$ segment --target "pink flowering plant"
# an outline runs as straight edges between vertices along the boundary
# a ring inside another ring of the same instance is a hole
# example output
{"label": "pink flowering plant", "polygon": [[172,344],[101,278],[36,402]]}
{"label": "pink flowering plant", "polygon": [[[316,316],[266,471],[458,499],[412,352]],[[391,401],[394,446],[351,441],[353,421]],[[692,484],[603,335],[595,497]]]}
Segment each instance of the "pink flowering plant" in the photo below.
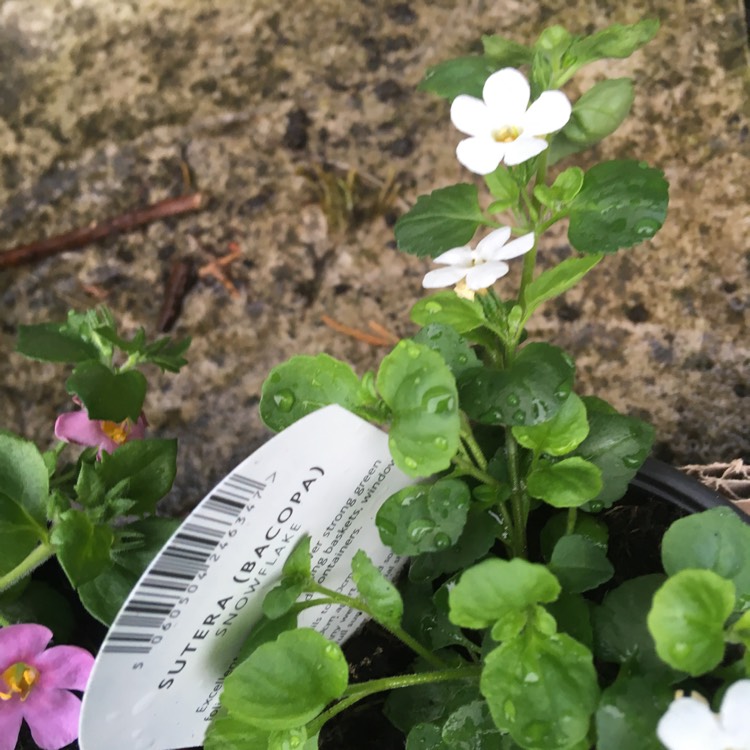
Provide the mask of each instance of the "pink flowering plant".
{"label": "pink flowering plant", "polygon": [[[420,482],[389,497],[376,514],[380,537],[396,554],[409,557],[408,572],[397,585],[386,579],[361,549],[353,558],[351,575],[360,595],[350,598],[319,583],[311,573],[309,539],[303,539],[286,562],[281,582],[265,596],[263,621],[252,631],[241,662],[223,684],[222,707],[206,737],[206,748],[317,748],[322,727],[333,717],[370,696],[389,690],[384,713],[404,735],[407,750],[660,750],[738,750],[750,742],[750,528],[727,506],[675,520],[661,541],[662,570],[630,578],[610,562],[610,509],[622,496],[652,447],[654,428],[596,397],[576,394],[573,358],[553,344],[531,340],[526,323],[543,304],[570,289],[609,255],[651,238],[665,221],[669,190],[662,171],[626,157],[583,168],[562,161],[611,134],[628,114],[635,93],[629,77],[599,81],[572,102],[563,86],[583,66],[596,60],[627,57],[657,34],[658,22],[646,20],[579,37],[553,25],[529,47],[495,35],[482,38],[485,53],[444,62],[428,72],[420,88],[449,100],[458,160],[468,172],[465,181],[422,195],[394,227],[400,250],[436,262],[422,286],[441,290],[416,302],[410,316],[421,330],[396,345],[377,370],[360,377],[345,363],[324,355],[295,357],[275,368],[263,386],[260,411],[267,426],[279,431],[318,408],[335,403],[387,429],[394,464]],[[414,653],[412,666],[395,675],[355,683],[342,648],[314,630],[296,627],[302,609],[333,604],[361,610]],[[561,220],[567,222],[570,256],[537,264],[539,238]],[[682,696],[677,690],[712,696],[714,707]],[[515,262],[520,267],[517,287],[503,279]]]}
{"label": "pink flowering plant", "polygon": [[[65,386],[73,399],[54,425],[55,447],[40,450],[31,440],[0,430],[0,625],[35,621],[51,627],[59,638],[71,630],[72,618],[69,599],[31,574],[46,561],[55,558],[89,614],[108,625],[151,557],[171,535],[176,522],[154,516],[157,501],[170,490],[176,471],[176,440],[146,438],[147,421],[144,412],[147,382],[141,368],[150,364],[175,373],[183,364],[189,340],[175,342],[166,337],[149,343],[142,328],[130,340],[119,336],[112,316],[106,307],[81,313],[71,312],[64,324],[49,323],[20,326],[16,351],[35,360],[73,365]],[[46,448],[53,440],[53,424],[44,439]],[[22,631],[0,629],[0,639]],[[0,721],[9,708],[0,702]],[[51,678],[39,677],[40,685],[52,684]],[[32,713],[23,713],[33,727]]]}

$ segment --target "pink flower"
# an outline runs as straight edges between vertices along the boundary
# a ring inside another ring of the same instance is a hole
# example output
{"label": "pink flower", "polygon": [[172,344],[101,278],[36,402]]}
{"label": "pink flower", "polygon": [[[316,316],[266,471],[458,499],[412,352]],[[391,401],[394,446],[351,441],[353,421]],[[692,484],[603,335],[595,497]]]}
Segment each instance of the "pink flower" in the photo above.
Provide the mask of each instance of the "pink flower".
{"label": "pink flower", "polygon": [[90,420],[85,409],[61,414],[55,422],[55,434],[58,439],[86,446],[98,447],[100,456],[102,451],[113,452],[121,445],[131,440],[144,438],[147,422],[145,415],[141,414],[136,423],[129,419],[119,423],[103,420]]}
{"label": "pink flower", "polygon": [[68,690],[84,691],[95,658],[82,648],[71,646],[57,646],[44,651],[53,634],[47,627],[35,624],[18,624],[0,628],[0,750],[11,750],[15,747],[23,718],[28,723],[35,743],[44,750],[57,750],[77,739],[81,700]]}

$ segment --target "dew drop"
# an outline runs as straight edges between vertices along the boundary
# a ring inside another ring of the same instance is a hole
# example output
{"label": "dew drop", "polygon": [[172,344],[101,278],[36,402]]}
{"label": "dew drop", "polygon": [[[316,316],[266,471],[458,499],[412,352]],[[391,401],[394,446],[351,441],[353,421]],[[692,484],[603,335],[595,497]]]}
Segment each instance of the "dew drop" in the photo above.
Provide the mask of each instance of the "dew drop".
{"label": "dew drop", "polygon": [[507,720],[511,722],[515,720],[516,714],[516,708],[514,703],[510,700],[506,700],[503,705],[503,711]]}
{"label": "dew drop", "polygon": [[450,390],[441,386],[436,386],[427,390],[422,398],[422,406],[429,414],[439,414],[449,412],[454,409],[455,402],[454,397]]}
{"label": "dew drop", "polygon": [[441,304],[435,301],[428,301],[425,305],[425,310],[430,314],[437,314],[441,312],[443,308]]}
{"label": "dew drop", "polygon": [[512,393],[507,396],[506,400],[507,404],[514,407],[519,405],[520,401],[518,394]]}
{"label": "dew drop", "polygon": [[397,527],[394,523],[387,519],[382,518],[378,518],[377,523],[378,528],[386,535],[395,536],[397,532]]}
{"label": "dew drop", "polygon": [[526,416],[524,410],[517,410],[512,416],[513,421],[517,424],[524,424]]}
{"label": "dew drop", "polygon": [[632,455],[631,456],[627,456],[622,459],[623,465],[627,468],[632,469],[636,469],[640,467],[642,462],[638,455]]}
{"label": "dew drop", "polygon": [[282,389],[276,393],[273,397],[274,402],[281,412],[290,412],[295,403],[295,397],[293,391],[286,389]]}
{"label": "dew drop", "polygon": [[425,535],[434,530],[434,525],[431,521],[424,519],[418,519],[411,522],[407,529],[407,535],[410,541],[416,543],[423,539]]}
{"label": "dew drop", "polygon": [[651,237],[658,231],[661,225],[657,220],[645,218],[636,223],[635,228],[636,234],[640,237]]}
{"label": "dew drop", "polygon": [[465,354],[461,354],[456,357],[458,364],[464,365],[468,363],[468,356]]}
{"label": "dew drop", "polygon": [[434,544],[436,548],[440,550],[445,549],[450,546],[451,542],[450,537],[446,534],[442,532],[436,534],[434,538]]}
{"label": "dew drop", "polygon": [[556,391],[554,395],[558,400],[562,401],[568,398],[570,394],[570,389],[561,388]]}
{"label": "dew drop", "polygon": [[604,508],[604,504],[600,501],[594,501],[589,501],[588,507],[591,513],[595,513],[600,511]]}
{"label": "dew drop", "polygon": [[413,346],[408,346],[406,350],[409,357],[413,359],[417,359],[421,356],[421,351],[419,347],[411,345]]}
{"label": "dew drop", "polygon": [[535,683],[539,681],[539,677],[538,673],[530,672],[526,674],[524,678],[524,682],[529,683]]}
{"label": "dew drop", "polygon": [[328,658],[336,660],[341,658],[340,649],[331,643],[324,648],[324,655]]}
{"label": "dew drop", "polygon": [[434,438],[433,443],[436,448],[443,451],[448,449],[448,442],[446,438],[441,436]]}
{"label": "dew drop", "polygon": [[411,470],[415,470],[418,465],[417,461],[414,458],[406,456],[408,457],[404,457],[404,464],[407,468]]}
{"label": "dew drop", "polygon": [[687,656],[690,652],[690,647],[688,643],[682,642],[678,642],[673,644],[670,650],[672,654],[673,658],[679,659]]}

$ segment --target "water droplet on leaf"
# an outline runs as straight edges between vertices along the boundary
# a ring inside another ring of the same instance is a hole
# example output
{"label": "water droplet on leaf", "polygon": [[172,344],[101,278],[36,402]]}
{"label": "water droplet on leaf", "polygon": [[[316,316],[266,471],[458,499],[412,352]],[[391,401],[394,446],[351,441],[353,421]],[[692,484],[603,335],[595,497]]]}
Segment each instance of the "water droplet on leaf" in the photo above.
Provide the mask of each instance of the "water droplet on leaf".
{"label": "water droplet on leaf", "polygon": [[512,416],[513,421],[517,424],[524,424],[526,416],[524,410],[517,410]]}
{"label": "water droplet on leaf", "polygon": [[285,412],[290,412],[295,403],[295,394],[290,390],[284,389],[277,392],[273,397],[274,402],[280,411]]}
{"label": "water droplet on leaf", "polygon": [[508,405],[513,406],[518,406],[520,402],[518,395],[514,393],[512,393],[507,396],[506,402],[507,400]]}
{"label": "water droplet on leaf", "polygon": [[414,458],[406,456],[408,457],[404,457],[404,464],[407,468],[411,470],[415,470],[418,465],[417,461]]}
{"label": "water droplet on leaf", "polygon": [[445,549],[451,545],[451,538],[446,534],[442,532],[436,534],[434,538],[434,544],[436,548],[440,550]]}
{"label": "water droplet on leaf", "polygon": [[450,390],[441,386],[436,386],[427,390],[422,398],[422,406],[429,414],[439,414],[453,411],[455,404],[454,397]]}
{"label": "water droplet on leaf", "polygon": [[510,700],[506,700],[503,705],[503,711],[507,720],[511,722],[515,720],[516,714],[516,709],[514,703]]}
{"label": "water droplet on leaf", "polygon": [[416,543],[420,541],[425,535],[434,530],[434,524],[430,521],[426,519],[418,519],[411,522],[407,529],[407,535],[410,541]]}
{"label": "water droplet on leaf", "polygon": [[448,442],[446,438],[439,436],[434,439],[433,442],[434,446],[440,450],[443,451],[448,449]]}
{"label": "water droplet on leaf", "polygon": [[425,305],[425,310],[430,314],[436,314],[441,312],[443,308],[441,304],[435,301],[428,301]]}

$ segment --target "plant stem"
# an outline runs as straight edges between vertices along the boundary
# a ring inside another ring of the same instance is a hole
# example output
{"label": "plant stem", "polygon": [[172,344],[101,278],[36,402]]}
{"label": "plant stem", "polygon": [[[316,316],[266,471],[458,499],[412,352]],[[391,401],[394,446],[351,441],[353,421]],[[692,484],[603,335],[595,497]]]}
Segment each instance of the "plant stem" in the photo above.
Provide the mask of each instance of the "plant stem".
{"label": "plant stem", "polygon": [[0,592],[4,591],[29,574],[48,559],[54,555],[54,550],[52,546],[47,543],[43,543],[38,546],[22,561],[13,569],[4,575],[0,577]]}
{"label": "plant stem", "polygon": [[363,600],[354,598],[329,589],[312,581],[307,587],[308,591],[312,591],[326,595],[334,602],[360,611],[373,619],[382,627],[405,644],[426,661],[436,667],[441,668],[445,667],[445,663],[398,625],[381,620],[377,617]]}
{"label": "plant stem", "polygon": [[460,412],[461,426],[461,438],[464,440],[473,460],[482,471],[486,471],[488,464],[487,460],[482,451],[475,438],[468,418],[464,412]]}
{"label": "plant stem", "polygon": [[514,542],[515,554],[522,558],[526,558],[526,499],[519,473],[517,445],[510,429],[506,428],[505,432],[506,442],[506,452],[511,483],[511,506],[513,514]]}
{"label": "plant stem", "polygon": [[574,533],[575,528],[577,520],[577,508],[573,507],[568,509],[566,531],[566,535],[570,535]]}
{"label": "plant stem", "polygon": [[314,736],[327,721],[364,698],[382,691],[419,685],[453,680],[472,679],[478,679],[481,673],[481,666],[469,666],[460,668],[448,669],[440,671],[383,678],[353,685],[348,688],[349,695],[321,714],[307,725],[308,736]]}
{"label": "plant stem", "polygon": [[466,458],[460,455],[456,455],[451,461],[464,473],[477,479],[484,484],[495,487],[499,484],[497,480],[485,471],[475,467],[473,463]]}

